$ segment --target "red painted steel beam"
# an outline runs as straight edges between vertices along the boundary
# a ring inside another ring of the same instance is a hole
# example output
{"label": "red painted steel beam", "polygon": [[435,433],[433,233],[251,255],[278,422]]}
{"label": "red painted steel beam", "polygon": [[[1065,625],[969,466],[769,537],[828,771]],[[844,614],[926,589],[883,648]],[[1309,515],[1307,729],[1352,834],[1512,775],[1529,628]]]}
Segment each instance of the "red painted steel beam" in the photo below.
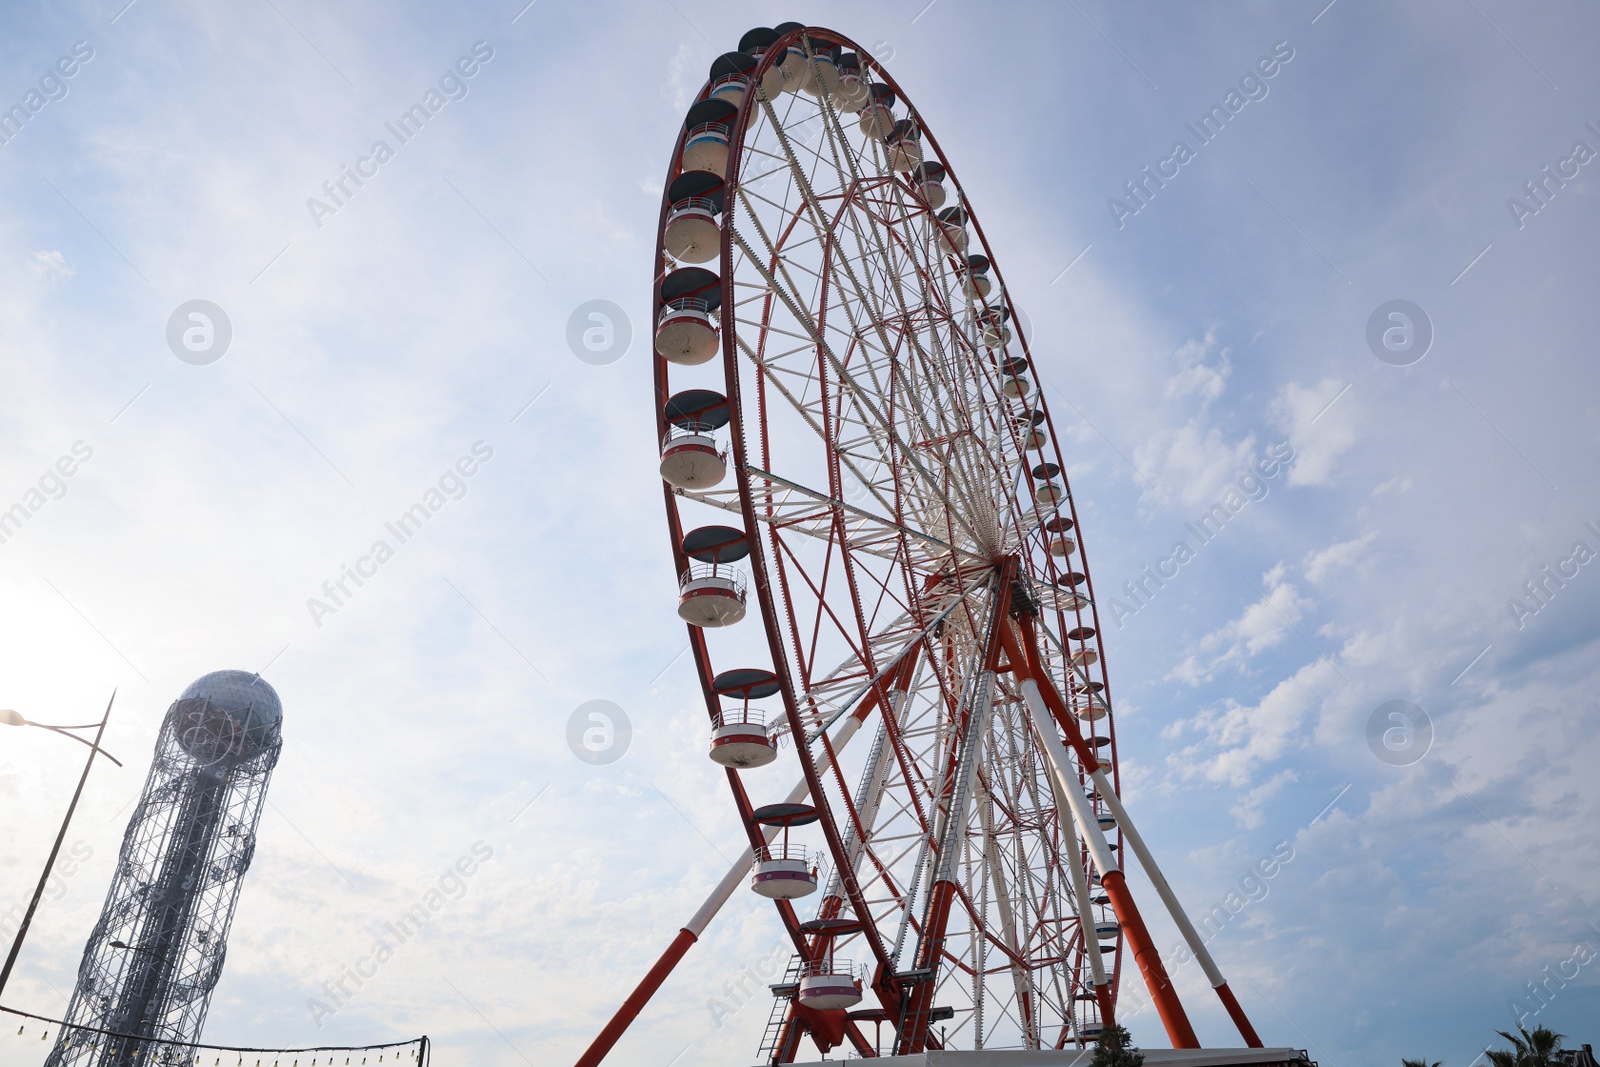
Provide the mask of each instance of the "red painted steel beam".
{"label": "red painted steel beam", "polygon": [[1101,1012],[1101,1018],[1105,1027],[1109,1028],[1115,1025],[1115,1014],[1110,981],[1095,988],[1095,996]]}
{"label": "red painted steel beam", "polygon": [[1101,873],[1101,883],[1111,901],[1113,909],[1174,1048],[1200,1048],[1199,1043],[1180,1000],[1128,888],[1122,870]]}
{"label": "red painted steel beam", "polygon": [[697,939],[695,934],[686,928],[680,930],[671,944],[576,1063],[575,1067],[598,1067],[621,1036]]}
{"label": "red painted steel beam", "polygon": [[1226,982],[1216,988],[1216,992],[1249,1048],[1262,1048],[1263,1044]]}

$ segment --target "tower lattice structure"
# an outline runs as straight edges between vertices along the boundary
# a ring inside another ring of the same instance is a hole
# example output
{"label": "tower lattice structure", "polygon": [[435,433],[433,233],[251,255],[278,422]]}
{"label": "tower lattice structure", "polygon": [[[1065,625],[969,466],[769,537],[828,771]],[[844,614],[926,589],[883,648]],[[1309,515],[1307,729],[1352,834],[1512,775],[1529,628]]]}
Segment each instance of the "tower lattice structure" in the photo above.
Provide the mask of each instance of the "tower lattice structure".
{"label": "tower lattice structure", "polygon": [[197,1041],[224,962],[228,933],[244,878],[253,856],[262,803],[281,748],[282,706],[274,689],[256,674],[233,670],[209,673],[190,685],[170,707],[163,721],[143,793],[125,831],[117,867],[99,919],[87,942],[64,1025],[45,1067],[133,1067],[137,1064],[184,1062],[190,1053],[176,1043]]}

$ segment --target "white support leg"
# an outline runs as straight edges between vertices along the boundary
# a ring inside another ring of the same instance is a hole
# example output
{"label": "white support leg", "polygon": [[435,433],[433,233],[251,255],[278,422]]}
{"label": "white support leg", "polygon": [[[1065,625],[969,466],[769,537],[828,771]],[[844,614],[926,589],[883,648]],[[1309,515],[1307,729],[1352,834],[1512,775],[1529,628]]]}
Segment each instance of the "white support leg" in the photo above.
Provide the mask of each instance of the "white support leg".
{"label": "white support leg", "polygon": [[1096,770],[1092,776],[1101,797],[1111,811],[1128,844],[1133,851],[1213,988],[1219,988],[1226,984],[1226,980],[1206,947],[1116,793],[1103,770]]}

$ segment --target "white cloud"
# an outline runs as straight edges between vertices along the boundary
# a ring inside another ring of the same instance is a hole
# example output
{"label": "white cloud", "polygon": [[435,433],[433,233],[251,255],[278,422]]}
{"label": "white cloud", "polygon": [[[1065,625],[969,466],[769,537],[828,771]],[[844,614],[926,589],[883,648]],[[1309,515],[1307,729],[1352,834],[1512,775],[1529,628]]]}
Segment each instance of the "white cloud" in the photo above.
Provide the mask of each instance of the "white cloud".
{"label": "white cloud", "polygon": [[1351,383],[1326,378],[1312,386],[1291,382],[1284,385],[1270,407],[1273,420],[1287,435],[1297,457],[1289,472],[1289,485],[1326,485],[1331,481],[1337,461],[1355,442],[1356,406]]}
{"label": "white cloud", "polygon": [[58,250],[50,251],[36,251],[26,265],[30,271],[37,276],[54,280],[59,280],[75,277],[76,271],[68,265],[62,252]]}
{"label": "white cloud", "polygon": [[[1203,429],[1198,421],[1191,421],[1180,427],[1158,431],[1134,452],[1134,463],[1162,489],[1161,495],[1174,494],[1183,507],[1193,509],[1213,502],[1227,484],[1232,482],[1251,462],[1255,448],[1254,435],[1229,443],[1219,428]],[[1143,495],[1147,503],[1157,496],[1157,491],[1147,489]]]}
{"label": "white cloud", "polygon": [[1300,775],[1292,769],[1283,769],[1255,788],[1243,791],[1231,811],[1244,829],[1251,830],[1259,828],[1265,822],[1265,809],[1268,801],[1282,793],[1284,787],[1299,780]]}
{"label": "white cloud", "polygon": [[[1232,371],[1231,350],[1225,346],[1218,348],[1215,331],[1209,329],[1202,340],[1190,339],[1173,354],[1179,371],[1166,382],[1165,393],[1170,398],[1199,396],[1203,410],[1222,395]],[[1207,359],[1215,354],[1214,360]]]}
{"label": "white cloud", "polygon": [[[1168,764],[1183,778],[1197,777],[1239,788],[1251,787],[1257,767],[1283,757],[1304,740],[1304,728],[1329,694],[1345,684],[1331,663],[1319,657],[1301,667],[1252,705],[1229,700],[1219,710],[1200,713],[1183,722],[1182,731],[1202,734],[1206,743],[1191,745],[1169,756]],[[1285,779],[1274,788],[1282,788],[1290,779]]]}
{"label": "white cloud", "polygon": [[1303,568],[1306,579],[1314,584],[1320,584],[1335,570],[1353,565],[1377,537],[1376,531],[1370,531],[1362,537],[1334,544],[1324,549],[1315,551],[1306,556]]}
{"label": "white cloud", "polygon": [[1293,584],[1285,580],[1286,567],[1280,562],[1262,576],[1266,594],[1247,607],[1240,616],[1202,638],[1195,649],[1173,672],[1173,676],[1194,686],[1208,680],[1224,665],[1240,663],[1283,642],[1314,604],[1310,599],[1301,597]]}
{"label": "white cloud", "polygon": [[692,103],[704,82],[704,78],[699,68],[710,65],[698,40],[686,39],[679,45],[668,66],[666,88],[666,95],[675,108],[686,109]]}

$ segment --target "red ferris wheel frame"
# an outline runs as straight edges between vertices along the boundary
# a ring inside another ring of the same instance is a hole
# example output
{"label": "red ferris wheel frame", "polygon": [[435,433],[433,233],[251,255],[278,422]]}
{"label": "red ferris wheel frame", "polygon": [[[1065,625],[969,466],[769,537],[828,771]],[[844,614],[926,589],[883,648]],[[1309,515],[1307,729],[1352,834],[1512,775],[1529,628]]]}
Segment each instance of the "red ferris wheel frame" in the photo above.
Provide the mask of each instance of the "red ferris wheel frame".
{"label": "red ferris wheel frame", "polygon": [[[909,1053],[941,1046],[933,1030],[933,982],[914,974],[942,964],[944,927],[960,893],[953,880],[933,881],[926,906],[927,924],[918,931],[918,951],[913,967],[902,969],[881,935],[852,864],[845,861],[852,849],[831,804],[823,802],[828,792],[827,771],[832,769],[847,819],[861,829],[833,748],[838,741],[805,717],[802,700],[817,679],[795,677],[785,646],[785,636],[800,646],[791,604],[780,614],[780,601],[790,593],[776,524],[765,522],[774,558],[769,562],[758,531],[771,514],[763,516],[748,471],[761,469],[749,464],[750,435],[740,403],[739,354],[735,327],[737,302],[731,220],[721,237],[720,306],[733,321],[721,331],[720,342],[727,402],[730,411],[733,460],[738,484],[738,507],[750,554],[756,597],[783,703],[785,721],[800,761],[803,779],[793,793],[816,799],[813,807],[829,852],[837,863],[839,898],[832,903],[834,917],[848,910],[875,963],[872,988],[895,1024],[894,1051]],[[1095,798],[1115,811],[1117,831],[1133,846],[1187,937],[1193,932],[1120,804],[1115,764],[1116,742],[1109,707],[1103,708],[1108,728],[1109,761],[1086,741],[1045,660],[1050,654],[1027,610],[1012,617],[1013,584],[1022,600],[1029,594],[1016,580],[1021,560],[1014,555],[992,560],[996,585],[985,627],[984,669],[992,676],[1006,676],[1024,694],[1042,748],[1060,751],[1058,799],[1064,797],[1083,833],[1079,857],[1086,867],[1092,862],[1175,1047],[1197,1047],[1196,1039],[1129,893],[1117,859],[1121,845],[1111,845],[1097,827],[1085,826],[1083,786],[1100,791]],[[793,48],[800,48],[811,64],[816,45],[856,48],[846,37],[821,28],[789,29],[766,47],[750,74],[751,87],[732,124],[729,139],[728,188],[730,199],[737,185],[745,140],[758,113],[756,101],[768,102],[756,87]],[[684,929],[578,1064],[582,1067],[597,1064],[743,878],[739,863]],[[867,621],[852,585],[857,627],[862,631],[861,673],[870,677],[845,722],[846,730],[878,709],[887,727],[895,684],[911,671],[919,641],[913,641],[887,666],[873,663]],[[823,1050],[848,1040],[863,1057],[879,1054],[849,1017],[812,1012],[797,1005],[791,1009],[777,1059],[791,1059],[801,1033],[808,1032]],[[826,934],[808,934],[789,900],[779,899],[774,904],[800,959],[812,961],[832,945]],[[759,855],[769,839],[738,770],[730,767],[726,773],[738,813],[748,832],[753,855]],[[689,640],[709,711],[716,725],[722,695],[715,689],[711,650],[702,627],[689,625]],[[679,506],[680,490],[663,485],[675,563],[680,574],[691,568]],[[1089,625],[1076,628],[1081,645],[1098,647],[1098,617],[1085,555],[1079,545],[1082,574],[1073,575],[1072,587],[1082,582],[1089,596],[1072,610],[1081,615],[1086,606]],[[1227,1009],[1252,1047],[1261,1044],[1201,944],[1196,950]],[[1093,993],[1106,1026],[1114,1021],[1115,987],[1122,942],[1119,938],[1108,981],[1095,987]],[[671,429],[667,413],[669,363],[658,354],[655,360],[658,430],[665,437]],[[665,230],[673,201],[664,194],[658,231],[656,307],[663,306],[661,286],[666,274]],[[900,88],[880,65],[857,49],[863,71],[904,101]],[[918,133],[939,159],[966,210],[966,197],[928,128],[917,118]],[[838,524],[843,521],[838,458],[830,462],[828,498]],[[1037,403],[1058,472],[1064,465],[1048,409],[1040,396]],[[668,183],[678,174],[689,128],[684,127],[674,149]],[[1109,705],[1110,689],[1103,656],[1097,656],[1100,699]],[[997,265],[992,265],[1008,314],[1017,315]],[[976,217],[965,217],[986,252],[989,248]],[[1034,366],[1026,335],[1019,342],[1030,373]],[[1068,489],[1064,509],[1076,527],[1077,513]],[[819,741],[827,763],[820,769],[810,747]],[[1087,944],[1088,930],[1079,928],[1081,953],[1099,948]],[[1051,580],[1059,577],[1052,556],[1044,555]],[[1058,630],[1067,633],[1065,613],[1057,604]],[[904,530],[907,518],[897,507],[893,521]],[[908,590],[907,605],[917,604],[918,590]],[[1068,748],[1078,761],[1068,776]],[[790,634],[782,633],[782,618],[790,620]],[[765,425],[756,433],[765,445]],[[926,611],[915,622],[928,621]]]}

